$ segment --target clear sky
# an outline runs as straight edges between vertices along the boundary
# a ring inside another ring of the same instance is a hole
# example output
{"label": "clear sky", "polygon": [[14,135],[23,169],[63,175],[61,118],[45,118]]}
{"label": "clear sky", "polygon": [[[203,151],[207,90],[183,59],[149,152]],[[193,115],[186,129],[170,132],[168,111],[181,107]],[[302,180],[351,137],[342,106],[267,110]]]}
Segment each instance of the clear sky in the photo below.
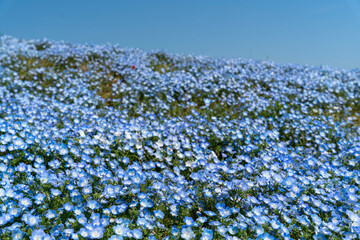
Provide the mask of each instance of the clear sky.
{"label": "clear sky", "polygon": [[123,47],[133,47],[146,50],[163,49],[174,53],[197,54],[216,57],[236,57],[275,61],[279,63],[295,63],[317,65],[326,65],[348,69],[360,67],[360,0],[246,0],[137,0],[0,0],[0,33],[20,38],[31,39],[47,38],[54,40],[63,40],[75,43],[89,42],[96,43],[116,43]]}

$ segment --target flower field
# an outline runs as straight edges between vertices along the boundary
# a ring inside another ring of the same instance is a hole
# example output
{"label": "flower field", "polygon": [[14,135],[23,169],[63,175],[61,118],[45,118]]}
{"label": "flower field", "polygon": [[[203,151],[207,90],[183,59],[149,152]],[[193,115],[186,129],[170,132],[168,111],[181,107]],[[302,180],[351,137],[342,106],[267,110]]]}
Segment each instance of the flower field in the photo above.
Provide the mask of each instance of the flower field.
{"label": "flower field", "polygon": [[147,52],[136,49],[125,49],[112,45],[72,44],[47,40],[24,40],[3,36],[0,43],[0,240],[17,239],[45,240],[54,239],[147,239],[152,240],[169,239],[359,239],[360,229],[360,70],[348,70],[257,61],[241,59],[216,59],[199,56],[176,55],[160,51]]}

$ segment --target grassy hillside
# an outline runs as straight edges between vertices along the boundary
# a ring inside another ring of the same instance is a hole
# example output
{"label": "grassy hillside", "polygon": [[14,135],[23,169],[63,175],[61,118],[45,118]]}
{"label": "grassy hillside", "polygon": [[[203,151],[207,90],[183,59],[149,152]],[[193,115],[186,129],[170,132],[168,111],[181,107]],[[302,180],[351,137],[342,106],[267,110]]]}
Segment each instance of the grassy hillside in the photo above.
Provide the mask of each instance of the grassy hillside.
{"label": "grassy hillside", "polygon": [[360,233],[359,185],[360,181],[360,70],[348,71],[326,67],[316,67],[237,59],[214,59],[205,57],[176,55],[158,51],[146,52],[135,49],[122,49],[117,46],[77,45],[47,40],[26,41],[4,36],[0,42],[0,239],[202,239],[357,239]]}

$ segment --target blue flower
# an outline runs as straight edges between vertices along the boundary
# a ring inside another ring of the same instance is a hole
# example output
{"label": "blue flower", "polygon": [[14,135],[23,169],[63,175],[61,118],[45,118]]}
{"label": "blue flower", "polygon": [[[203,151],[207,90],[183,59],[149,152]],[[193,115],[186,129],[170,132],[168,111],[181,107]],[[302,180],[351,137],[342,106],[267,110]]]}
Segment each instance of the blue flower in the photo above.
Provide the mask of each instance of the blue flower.
{"label": "blue flower", "polygon": [[264,234],[260,236],[259,237],[264,240],[275,240],[275,237],[267,233]]}
{"label": "blue flower", "polygon": [[196,220],[199,221],[200,223],[204,223],[208,220],[207,219],[206,217],[200,217]]}
{"label": "blue flower", "polygon": [[25,233],[18,229],[15,229],[12,233],[11,238],[14,240],[20,240],[24,238],[22,237],[26,234]]}
{"label": "blue flower", "polygon": [[133,237],[136,239],[142,239],[143,235],[142,231],[138,229],[133,229],[135,230],[132,230]]}
{"label": "blue flower", "polygon": [[128,235],[126,234],[129,229],[127,227],[119,225],[117,225],[113,227],[114,233],[120,236],[126,237],[124,236]]}
{"label": "blue flower", "polygon": [[28,224],[29,226],[33,227],[37,225],[38,225],[39,221],[40,223],[40,218],[39,216],[35,216],[30,214],[26,214],[22,216],[22,220]]}
{"label": "blue flower", "polygon": [[228,229],[229,234],[234,235],[238,232],[238,230],[237,226],[233,225],[229,225],[231,226],[228,226],[227,231]]}
{"label": "blue flower", "polygon": [[110,240],[123,240],[123,237],[121,236],[116,235],[112,235],[109,239]]}
{"label": "blue flower", "polygon": [[46,214],[46,216],[48,219],[52,219],[56,217],[57,215],[55,211],[53,210],[48,210]]}
{"label": "blue flower", "polygon": [[160,219],[163,219],[164,217],[164,213],[160,210],[156,210],[154,211],[155,217],[156,217]]}
{"label": "blue flower", "polygon": [[74,206],[69,203],[65,203],[63,206],[64,210],[69,211],[73,211],[74,210]]}
{"label": "blue flower", "polygon": [[191,229],[191,227],[186,227],[182,229],[181,232],[181,238],[186,239],[184,240],[189,240],[193,238],[195,238],[195,234]]}
{"label": "blue flower", "polygon": [[54,188],[50,189],[52,196],[60,196],[61,195],[61,191],[57,189],[52,189]]}
{"label": "blue flower", "polygon": [[26,208],[29,208],[32,204],[32,202],[29,198],[23,197],[25,198],[21,198],[19,201],[19,203],[22,207]]}
{"label": "blue flower", "polygon": [[87,202],[87,205],[90,209],[94,210],[100,208],[100,204],[95,200],[91,200]]}
{"label": "blue flower", "polygon": [[101,227],[95,227],[97,228],[93,228],[92,230],[89,230],[89,237],[92,239],[101,239],[103,235],[104,231],[105,230]]}
{"label": "blue flower", "polygon": [[177,236],[180,234],[180,230],[175,226],[172,226],[171,231],[172,235],[176,237]]}
{"label": "blue flower", "polygon": [[195,222],[193,219],[193,218],[186,216],[185,216],[184,220],[183,220],[186,225],[192,227],[190,226],[194,226]]}
{"label": "blue flower", "polygon": [[115,187],[112,185],[107,185],[104,190],[105,194],[110,197],[115,197],[117,193]]}
{"label": "blue flower", "polygon": [[31,233],[30,240],[34,240],[43,239],[46,237],[46,234],[43,229],[37,229],[39,230],[35,230]]}
{"label": "blue flower", "polygon": [[207,229],[205,228],[202,233],[202,235],[200,239],[203,240],[212,240],[213,238],[213,230],[209,229]]}

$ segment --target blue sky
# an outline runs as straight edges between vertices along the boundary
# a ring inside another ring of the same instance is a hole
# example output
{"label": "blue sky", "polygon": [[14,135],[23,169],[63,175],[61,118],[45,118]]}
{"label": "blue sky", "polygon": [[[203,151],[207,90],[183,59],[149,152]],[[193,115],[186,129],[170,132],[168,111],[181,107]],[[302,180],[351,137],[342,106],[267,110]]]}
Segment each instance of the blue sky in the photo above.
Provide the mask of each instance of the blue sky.
{"label": "blue sky", "polygon": [[197,54],[216,57],[236,57],[275,61],[279,63],[295,63],[317,65],[326,65],[348,69],[360,67],[360,0],[304,0],[300,1],[278,0],[184,0],[180,1],[172,0],[165,1],[151,0],[33,0],[0,0],[0,33],[20,38],[31,39],[46,38],[56,40],[63,40],[75,43],[87,42],[98,43],[116,43],[122,47],[133,47],[146,50],[163,49],[174,53]]}

